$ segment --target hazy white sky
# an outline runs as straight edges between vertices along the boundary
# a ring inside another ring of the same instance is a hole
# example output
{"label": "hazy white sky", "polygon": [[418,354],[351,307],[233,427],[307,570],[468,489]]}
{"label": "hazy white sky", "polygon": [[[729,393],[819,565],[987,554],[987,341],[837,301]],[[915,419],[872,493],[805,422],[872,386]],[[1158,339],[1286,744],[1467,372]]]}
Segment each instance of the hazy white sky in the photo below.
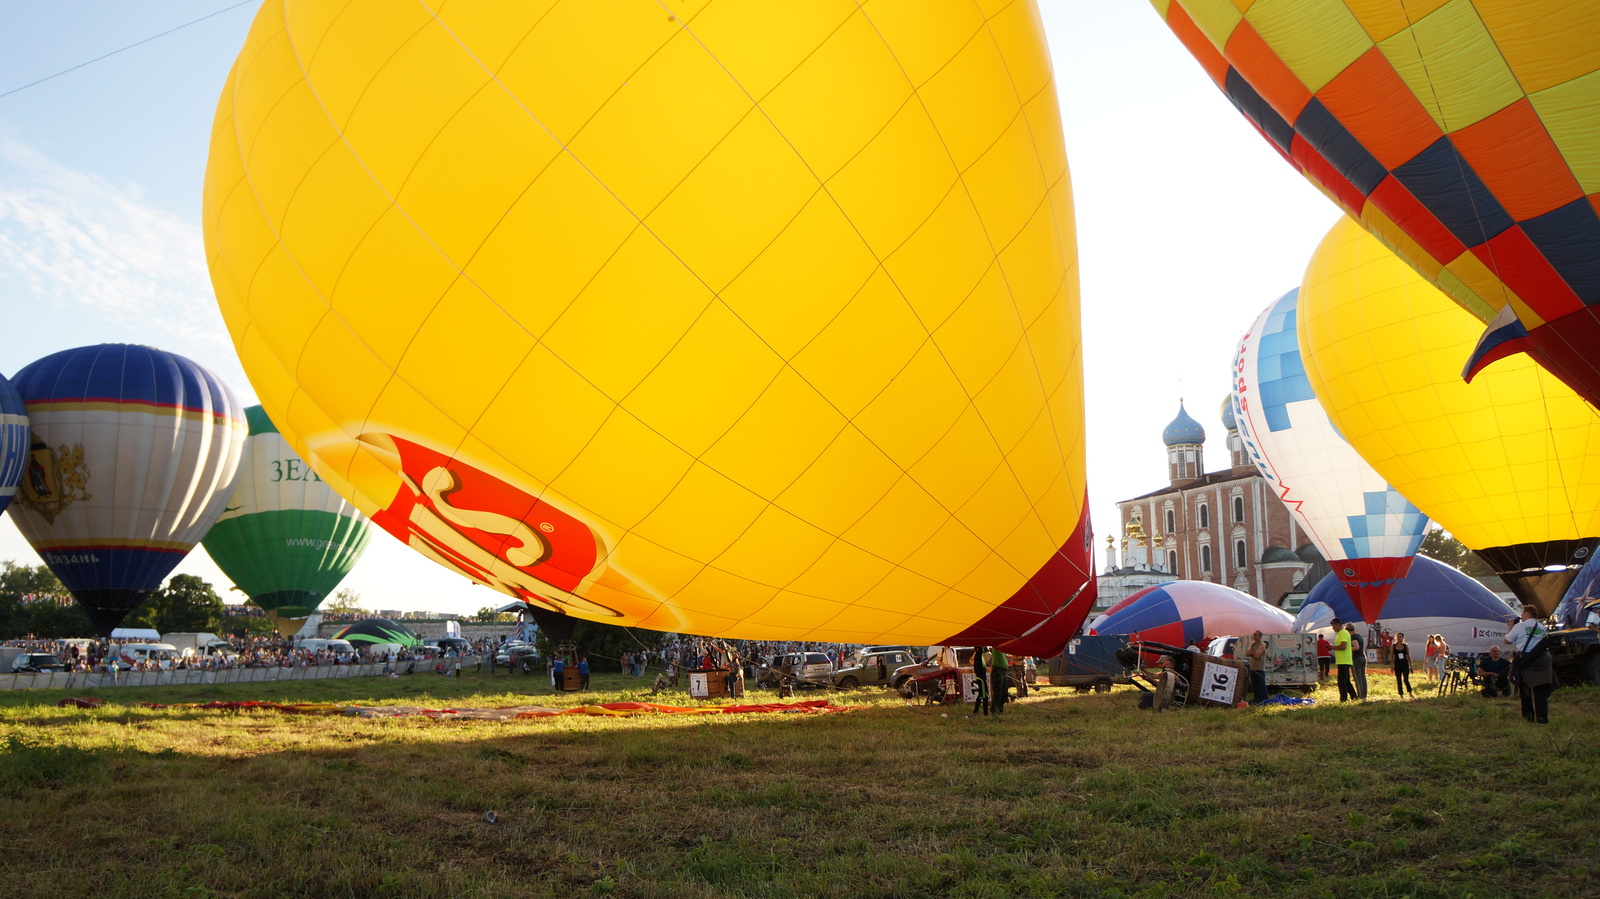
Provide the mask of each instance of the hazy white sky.
{"label": "hazy white sky", "polygon": [[[1083,299],[1090,495],[1098,546],[1117,527],[1115,502],[1165,484],[1165,456],[1158,437],[1182,397],[1207,430],[1210,468],[1227,465],[1217,410],[1228,390],[1227,367],[1235,341],[1260,310],[1298,282],[1310,253],[1339,214],[1336,208],[1278,157],[1236,112],[1143,0],[1039,0],[1048,29],[1074,183]],[[211,296],[200,234],[200,193],[210,126],[218,92],[256,9],[254,2],[0,100],[0,306],[5,312],[0,369],[6,375],[51,351],[100,342],[142,342],[186,355],[217,372],[248,402],[255,402]],[[0,94],[230,5],[229,0],[55,0],[0,4]],[[347,582],[374,608],[472,612],[502,597],[442,570],[380,532]],[[6,516],[0,516],[0,559],[38,562]],[[179,568],[225,588],[231,583],[198,548]]]}

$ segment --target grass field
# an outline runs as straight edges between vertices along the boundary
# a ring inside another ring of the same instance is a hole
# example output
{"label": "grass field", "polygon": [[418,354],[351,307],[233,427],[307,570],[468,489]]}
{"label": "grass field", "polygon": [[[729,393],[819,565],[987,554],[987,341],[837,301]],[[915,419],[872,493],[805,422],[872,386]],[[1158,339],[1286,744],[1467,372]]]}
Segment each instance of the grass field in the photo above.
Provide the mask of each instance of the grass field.
{"label": "grass field", "polygon": [[[292,716],[279,713],[142,708],[137,703],[248,699],[451,706],[562,705],[649,697],[631,677],[597,674],[592,694],[553,696],[536,678],[470,675],[456,681],[438,677],[102,691],[109,704],[97,710],[56,708],[62,692],[0,694],[0,880],[27,897],[357,896],[896,897],[1371,896],[1600,896],[1600,689],[1558,689],[1546,728],[1523,723],[1514,702],[1466,695],[1399,702],[1383,678],[1373,676],[1373,701],[1341,707],[1329,687],[1306,709],[1138,711],[1130,687],[1105,695],[1042,690],[997,718],[969,717],[969,709],[911,708],[884,691],[830,695],[854,710],[835,714],[553,719],[487,722]],[[656,700],[687,704],[682,693]]]}

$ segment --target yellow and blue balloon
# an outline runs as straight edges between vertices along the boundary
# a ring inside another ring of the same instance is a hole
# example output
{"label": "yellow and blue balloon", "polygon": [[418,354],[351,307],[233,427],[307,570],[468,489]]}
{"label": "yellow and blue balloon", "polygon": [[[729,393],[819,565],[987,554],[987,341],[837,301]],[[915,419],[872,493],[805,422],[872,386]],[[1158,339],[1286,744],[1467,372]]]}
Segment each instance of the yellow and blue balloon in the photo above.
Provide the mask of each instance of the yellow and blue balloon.
{"label": "yellow and blue balloon", "polygon": [[1600,412],[1526,357],[1506,359],[1467,384],[1457,376],[1459,360],[1476,339],[1477,323],[1355,222],[1344,218],[1324,238],[1306,270],[1299,298],[1299,341],[1309,382],[1337,430],[1387,482],[1491,565],[1517,596],[1549,615],[1578,572],[1600,545]]}

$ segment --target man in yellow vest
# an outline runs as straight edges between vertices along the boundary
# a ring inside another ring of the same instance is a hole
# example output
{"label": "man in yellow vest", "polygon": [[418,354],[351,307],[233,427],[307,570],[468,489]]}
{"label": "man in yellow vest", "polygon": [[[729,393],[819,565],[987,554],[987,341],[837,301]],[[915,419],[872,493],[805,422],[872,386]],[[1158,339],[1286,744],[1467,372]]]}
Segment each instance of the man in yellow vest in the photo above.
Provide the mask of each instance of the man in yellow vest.
{"label": "man in yellow vest", "polygon": [[1359,697],[1352,681],[1353,656],[1351,640],[1352,634],[1343,628],[1343,622],[1335,617],[1331,623],[1334,630],[1333,647],[1333,657],[1337,670],[1337,677],[1341,703]]}

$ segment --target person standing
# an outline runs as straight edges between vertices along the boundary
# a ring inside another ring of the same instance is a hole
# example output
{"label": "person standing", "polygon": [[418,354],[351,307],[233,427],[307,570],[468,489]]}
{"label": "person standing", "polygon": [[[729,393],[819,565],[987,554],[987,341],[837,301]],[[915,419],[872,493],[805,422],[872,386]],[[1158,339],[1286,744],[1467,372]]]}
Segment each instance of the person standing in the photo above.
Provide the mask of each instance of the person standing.
{"label": "person standing", "polygon": [[1395,634],[1394,641],[1391,647],[1394,674],[1396,679],[1397,693],[1403,698],[1409,696],[1414,698],[1414,691],[1411,686],[1409,678],[1411,670],[1411,659],[1409,646],[1406,642],[1404,632]]}
{"label": "person standing", "polygon": [[1319,633],[1317,639],[1317,657],[1319,672],[1319,680],[1324,680],[1329,676],[1332,659],[1332,644]]}
{"label": "person standing", "polygon": [[1437,669],[1437,677],[1442,685],[1446,675],[1450,649],[1449,645],[1442,634],[1434,634],[1436,646],[1435,664]]}
{"label": "person standing", "polygon": [[581,680],[581,689],[585,691],[589,690],[591,673],[589,664],[587,660],[586,656],[580,656],[578,662],[578,670]]}
{"label": "person standing", "polygon": [[551,685],[554,690],[560,692],[563,687],[563,678],[565,666],[565,661],[562,656],[556,655],[553,660],[551,668]]}
{"label": "person standing", "polygon": [[1341,619],[1334,618],[1332,624],[1334,631],[1332,654],[1333,662],[1337,670],[1337,678],[1340,701],[1345,702],[1358,697],[1351,678],[1353,665],[1351,641],[1352,632],[1345,629]]}
{"label": "person standing", "polygon": [[1359,699],[1365,700],[1367,696],[1366,663],[1365,641],[1356,631],[1354,622],[1346,624],[1346,630],[1350,634],[1353,665],[1352,670],[1353,682]]}
{"label": "person standing", "polygon": [[985,715],[989,714],[990,703],[987,679],[987,674],[984,663],[984,647],[976,647],[973,656],[973,675],[975,690],[975,703],[972,714],[977,714],[981,711]]}
{"label": "person standing", "polygon": [[1520,701],[1523,717],[1531,723],[1548,724],[1548,701],[1555,685],[1553,660],[1548,650],[1542,645],[1548,631],[1538,618],[1536,609],[1530,605],[1523,605],[1521,620],[1508,627],[1504,641],[1512,646]]}
{"label": "person standing", "polygon": [[1246,653],[1250,666],[1250,674],[1253,690],[1255,704],[1264,704],[1268,696],[1265,663],[1266,646],[1261,630],[1256,630],[1252,635],[1252,641]]}
{"label": "person standing", "polygon": [[991,683],[990,696],[990,704],[995,714],[1002,714],[1009,697],[1008,693],[1009,671],[1010,663],[1006,654],[997,646],[992,649],[989,661],[989,667]]}
{"label": "person standing", "polygon": [[1436,636],[1429,634],[1425,647],[1425,667],[1430,683],[1434,680],[1437,674],[1436,661],[1438,653],[1438,646]]}

